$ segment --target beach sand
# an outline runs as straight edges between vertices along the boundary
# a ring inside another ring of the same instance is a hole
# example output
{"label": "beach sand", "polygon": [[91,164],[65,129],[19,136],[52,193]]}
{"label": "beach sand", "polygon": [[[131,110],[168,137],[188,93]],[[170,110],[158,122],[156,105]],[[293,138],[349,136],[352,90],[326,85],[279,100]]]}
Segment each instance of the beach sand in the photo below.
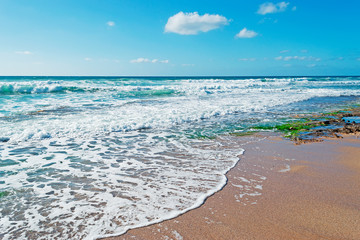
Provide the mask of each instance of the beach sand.
{"label": "beach sand", "polygon": [[325,141],[299,145],[275,135],[268,135],[266,139],[258,142],[246,144],[234,138],[234,143],[247,150],[237,165],[227,174],[228,182],[224,188],[207,199],[203,205],[176,218],[146,227],[131,230],[121,236],[108,239],[177,239],[315,239],[360,239],[360,140],[355,136],[346,136],[342,139],[325,139]]}

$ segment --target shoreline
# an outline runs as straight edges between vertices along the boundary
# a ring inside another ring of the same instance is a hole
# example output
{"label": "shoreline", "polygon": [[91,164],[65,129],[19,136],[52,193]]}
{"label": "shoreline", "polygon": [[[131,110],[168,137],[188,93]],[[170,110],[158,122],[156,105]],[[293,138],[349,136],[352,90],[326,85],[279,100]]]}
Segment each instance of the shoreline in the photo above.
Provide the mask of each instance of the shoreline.
{"label": "shoreline", "polygon": [[322,142],[315,142],[307,144],[297,145],[290,141],[282,138],[277,134],[265,134],[266,140],[245,144],[246,137],[233,137],[234,144],[239,144],[245,151],[237,165],[226,174],[227,184],[219,191],[207,198],[201,206],[172,219],[144,227],[129,230],[123,235],[117,237],[103,238],[108,240],[131,239],[256,239],[356,239],[360,234],[360,224],[355,220],[360,218],[360,202],[357,198],[360,194],[360,160],[360,140],[354,135],[345,135],[343,139],[326,139]]}

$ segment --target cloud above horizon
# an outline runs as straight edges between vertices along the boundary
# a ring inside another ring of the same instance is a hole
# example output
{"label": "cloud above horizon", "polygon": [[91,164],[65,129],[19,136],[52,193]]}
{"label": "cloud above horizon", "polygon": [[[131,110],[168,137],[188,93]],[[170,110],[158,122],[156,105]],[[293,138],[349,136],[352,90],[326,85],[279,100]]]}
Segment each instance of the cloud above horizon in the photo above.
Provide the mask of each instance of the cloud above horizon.
{"label": "cloud above horizon", "polygon": [[286,56],[282,57],[284,56],[280,56],[273,58],[278,61],[282,60],[284,61],[297,60],[304,61],[302,60],[317,61],[321,61],[321,58],[319,58],[311,56]]}
{"label": "cloud above horizon", "polygon": [[280,51],[280,53],[287,53],[291,51],[289,50],[284,50]]}
{"label": "cloud above horizon", "polygon": [[182,35],[195,35],[201,32],[207,32],[221,27],[229,24],[229,20],[225,17],[217,14],[208,14],[200,15],[196,12],[189,13],[179,12],[168,19],[164,32],[171,33],[176,33]]}
{"label": "cloud above horizon", "polygon": [[29,51],[17,51],[14,53],[18,54],[25,55],[32,55],[33,53]]}
{"label": "cloud above horizon", "polygon": [[238,60],[240,61],[256,61],[256,58],[242,58],[240,59]]}
{"label": "cloud above horizon", "polygon": [[169,60],[165,60],[153,59],[152,60],[147,58],[136,58],[138,59],[131,60],[130,63],[165,63],[165,64],[169,63]]}
{"label": "cloud above horizon", "polygon": [[[271,2],[267,2],[260,5],[258,10],[257,13],[261,15],[271,14],[275,13],[282,12],[286,11],[287,8],[290,3],[288,2],[280,2],[276,4],[275,4]],[[296,8],[295,9],[296,11]]]}
{"label": "cloud above horizon", "polygon": [[239,33],[234,36],[237,38],[253,38],[257,36],[259,34],[254,31],[246,29],[248,28],[243,28]]}
{"label": "cloud above horizon", "polygon": [[110,27],[111,27],[115,26],[115,22],[112,21],[108,21],[106,24]]}

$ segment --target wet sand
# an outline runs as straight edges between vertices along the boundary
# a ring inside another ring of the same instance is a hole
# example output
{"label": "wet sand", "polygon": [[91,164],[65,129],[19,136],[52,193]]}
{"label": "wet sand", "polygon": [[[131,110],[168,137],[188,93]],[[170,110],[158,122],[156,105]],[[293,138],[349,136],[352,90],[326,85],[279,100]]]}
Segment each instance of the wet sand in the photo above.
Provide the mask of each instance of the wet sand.
{"label": "wet sand", "polygon": [[[237,165],[227,175],[229,181],[223,189],[207,199],[203,205],[176,218],[146,227],[131,230],[121,236],[108,239],[177,239],[293,239],[360,239],[360,139],[354,136],[346,136],[342,139],[327,139],[323,142],[295,145],[291,141],[283,139],[277,136],[268,136],[265,140],[240,146],[247,150]],[[234,137],[234,144],[244,145],[244,143]]]}

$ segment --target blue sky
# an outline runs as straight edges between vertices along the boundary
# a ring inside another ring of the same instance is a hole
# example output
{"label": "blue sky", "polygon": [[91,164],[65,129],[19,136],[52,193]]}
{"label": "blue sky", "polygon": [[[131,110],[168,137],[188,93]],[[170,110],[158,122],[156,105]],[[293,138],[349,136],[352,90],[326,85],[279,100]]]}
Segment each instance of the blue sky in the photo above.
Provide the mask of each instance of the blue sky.
{"label": "blue sky", "polygon": [[180,76],[189,75],[258,75],[360,75],[360,0],[316,0],[262,1],[255,0],[217,1],[205,1],[170,0],[166,1],[132,0],[0,0],[0,75],[107,75],[130,76],[155,75],[159,76],[176,75]]}

